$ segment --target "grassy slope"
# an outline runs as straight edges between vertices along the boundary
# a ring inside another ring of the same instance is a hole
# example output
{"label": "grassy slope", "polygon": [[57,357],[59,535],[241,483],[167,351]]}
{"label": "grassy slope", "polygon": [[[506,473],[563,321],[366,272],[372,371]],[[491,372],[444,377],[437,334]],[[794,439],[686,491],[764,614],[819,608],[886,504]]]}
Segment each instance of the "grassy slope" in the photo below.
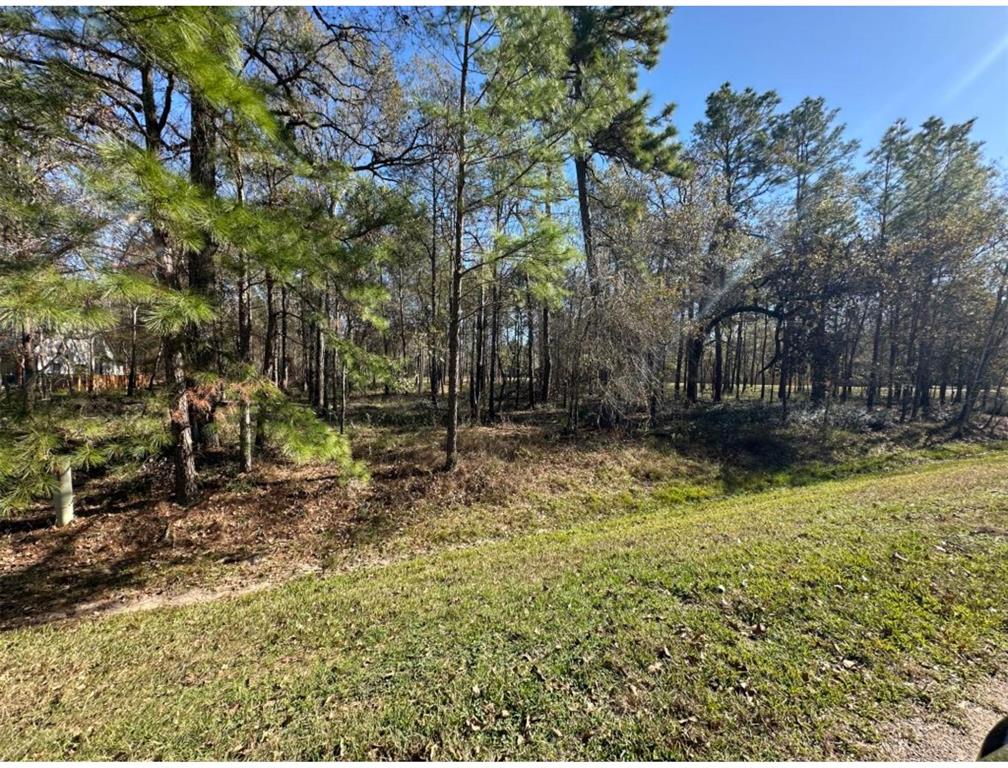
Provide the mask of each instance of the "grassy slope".
{"label": "grassy slope", "polygon": [[1004,657],[1008,598],[1008,455],[1000,454],[919,466],[888,476],[869,475],[670,508],[657,498],[643,504],[640,514],[572,529],[435,555],[323,579],[305,579],[243,599],[0,634],[0,757],[183,758],[275,757],[774,758],[854,755],[880,736],[873,723],[892,719],[917,698],[941,707]]}

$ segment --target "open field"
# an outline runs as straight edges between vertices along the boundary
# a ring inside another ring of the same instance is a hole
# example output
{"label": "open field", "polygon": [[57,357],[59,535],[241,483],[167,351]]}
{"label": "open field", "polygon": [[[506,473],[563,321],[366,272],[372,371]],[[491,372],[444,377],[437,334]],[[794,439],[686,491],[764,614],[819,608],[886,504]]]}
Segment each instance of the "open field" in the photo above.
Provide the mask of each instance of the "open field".
{"label": "open field", "polygon": [[937,717],[1005,662],[1008,591],[1008,455],[995,451],[789,487],[743,492],[716,499],[670,500],[660,487],[636,496],[632,511],[550,532],[520,534],[504,542],[409,556],[320,578],[308,576],[245,597],[5,632],[0,638],[0,753],[6,758],[325,758],[821,758],[878,756],[902,719],[923,711]]}

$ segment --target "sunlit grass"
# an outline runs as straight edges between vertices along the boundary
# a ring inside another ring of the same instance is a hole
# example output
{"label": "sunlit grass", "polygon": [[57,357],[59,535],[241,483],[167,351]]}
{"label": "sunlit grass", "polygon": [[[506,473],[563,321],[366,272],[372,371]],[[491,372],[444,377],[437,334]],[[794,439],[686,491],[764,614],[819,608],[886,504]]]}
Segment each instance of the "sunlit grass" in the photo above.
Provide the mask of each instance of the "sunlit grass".
{"label": "sunlit grass", "polygon": [[761,758],[856,756],[881,737],[880,729],[916,701],[942,712],[969,683],[1004,660],[1008,590],[1008,456],[997,453],[833,481],[670,506],[657,497],[622,517],[320,579],[304,579],[246,598],[6,633],[0,639],[0,753],[3,757],[184,758],[276,757]]}

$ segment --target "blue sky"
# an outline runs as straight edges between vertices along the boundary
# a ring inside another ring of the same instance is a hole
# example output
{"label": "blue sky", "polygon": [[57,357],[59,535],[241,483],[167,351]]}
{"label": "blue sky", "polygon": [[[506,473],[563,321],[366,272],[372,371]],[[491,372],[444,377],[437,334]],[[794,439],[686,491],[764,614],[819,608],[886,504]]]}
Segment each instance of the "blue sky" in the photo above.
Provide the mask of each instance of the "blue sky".
{"label": "blue sky", "polygon": [[672,12],[669,37],[656,69],[642,74],[640,85],[654,93],[656,103],[676,102],[675,122],[683,135],[703,116],[706,95],[728,80],[737,88],[775,89],[782,98],[782,109],[790,108],[805,96],[823,96],[829,105],[838,107],[851,137],[860,139],[864,148],[874,144],[888,125],[901,116],[916,126],[933,113],[953,123],[977,117],[974,135],[986,143],[987,156],[1008,165],[1008,7],[678,7]]}

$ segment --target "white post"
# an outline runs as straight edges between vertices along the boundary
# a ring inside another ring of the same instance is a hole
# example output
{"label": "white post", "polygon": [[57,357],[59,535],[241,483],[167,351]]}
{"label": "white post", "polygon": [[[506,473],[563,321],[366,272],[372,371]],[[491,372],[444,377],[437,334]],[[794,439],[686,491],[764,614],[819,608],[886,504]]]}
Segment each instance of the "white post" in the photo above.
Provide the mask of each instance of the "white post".
{"label": "white post", "polygon": [[253,438],[251,422],[251,405],[246,399],[242,400],[240,415],[240,441],[242,450],[243,462],[243,471],[248,472],[252,471],[253,455]]}
{"label": "white post", "polygon": [[53,502],[58,526],[65,526],[74,520],[74,494],[72,480],[72,469],[68,464],[58,470],[58,485],[53,494]]}

